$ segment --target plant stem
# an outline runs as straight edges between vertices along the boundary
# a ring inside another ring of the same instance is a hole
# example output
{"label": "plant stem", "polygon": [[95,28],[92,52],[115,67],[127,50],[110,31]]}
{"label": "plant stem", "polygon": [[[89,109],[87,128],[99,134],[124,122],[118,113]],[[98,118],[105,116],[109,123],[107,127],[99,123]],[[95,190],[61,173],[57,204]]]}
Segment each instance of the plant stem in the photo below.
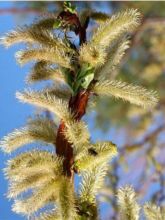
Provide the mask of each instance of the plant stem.
{"label": "plant stem", "polygon": [[[73,150],[72,145],[68,142],[63,133],[66,127],[65,128],[65,124],[62,120],[61,122],[58,129],[56,141],[56,154],[64,158],[63,164],[63,168],[64,174],[73,180],[74,176],[74,172],[72,168],[73,166],[74,161]],[[75,96],[71,97],[69,103],[69,107],[72,112],[74,115],[74,119],[78,121],[81,120],[82,117],[85,113],[89,97],[90,93],[88,90],[84,90],[86,91],[81,91]]]}
{"label": "plant stem", "polygon": [[[63,165],[63,169],[64,175],[65,175],[70,178],[73,183],[74,177],[74,172],[77,172],[72,169],[74,162],[74,158],[72,144],[68,142],[63,133],[66,127],[64,122],[62,120],[61,122],[58,129],[56,140],[56,154],[64,158]],[[76,95],[71,97],[68,104],[69,110],[73,113],[74,117],[75,120],[79,121],[85,113],[90,93],[88,90],[80,90]],[[86,31],[88,24],[88,20],[84,27],[81,24],[78,16],[79,15],[70,13],[71,12],[62,11],[59,15],[59,17],[71,25],[75,25],[75,34],[79,36],[79,43],[80,45],[86,42]]]}

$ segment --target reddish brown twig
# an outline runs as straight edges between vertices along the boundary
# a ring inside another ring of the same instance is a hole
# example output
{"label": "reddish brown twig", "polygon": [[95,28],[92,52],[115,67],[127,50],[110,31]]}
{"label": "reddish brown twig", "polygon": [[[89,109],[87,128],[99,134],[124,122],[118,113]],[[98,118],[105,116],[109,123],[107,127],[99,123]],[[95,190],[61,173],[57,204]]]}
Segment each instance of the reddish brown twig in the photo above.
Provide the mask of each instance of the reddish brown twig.
{"label": "reddish brown twig", "polygon": [[142,146],[146,143],[150,141],[153,137],[155,137],[161,132],[164,130],[165,130],[165,126],[164,124],[162,125],[157,128],[152,132],[145,136],[143,140],[137,143],[135,143],[130,146],[126,144],[121,150],[121,153],[123,153],[132,149],[134,149],[135,146],[138,147]]}
{"label": "reddish brown twig", "polygon": [[[73,179],[75,170],[73,170],[74,157],[73,156],[73,149],[71,145],[65,137],[64,135],[64,131],[66,128],[65,124],[62,120],[61,122],[58,129],[56,140],[56,154],[64,158],[63,165],[63,167],[64,175],[68,176],[72,181]],[[68,104],[69,110],[73,113],[74,117],[75,120],[79,121],[85,113],[90,93],[88,90],[80,90],[76,95],[71,97]],[[86,31],[87,25],[86,27],[82,27],[78,17],[76,14],[72,14],[69,12],[62,11],[58,16],[70,25],[74,25],[74,32],[79,35],[80,43],[80,45],[86,41]]]}
{"label": "reddish brown twig", "polygon": [[1,8],[0,11],[0,15],[7,14],[26,14],[24,13],[28,14],[26,13],[39,14],[44,14],[42,13],[47,12],[40,9],[25,8],[3,8],[5,9]]}
{"label": "reddish brown twig", "polygon": [[[56,151],[57,155],[61,156],[65,159],[64,160],[63,164],[64,174],[73,179],[74,172],[72,168],[74,162],[73,153],[73,149],[70,143],[68,142],[63,133],[66,127],[65,128],[65,124],[62,120],[58,129],[56,141]],[[85,111],[90,93],[87,91],[81,91],[75,96],[70,98],[69,107],[74,114],[74,119],[79,121],[85,113]]]}

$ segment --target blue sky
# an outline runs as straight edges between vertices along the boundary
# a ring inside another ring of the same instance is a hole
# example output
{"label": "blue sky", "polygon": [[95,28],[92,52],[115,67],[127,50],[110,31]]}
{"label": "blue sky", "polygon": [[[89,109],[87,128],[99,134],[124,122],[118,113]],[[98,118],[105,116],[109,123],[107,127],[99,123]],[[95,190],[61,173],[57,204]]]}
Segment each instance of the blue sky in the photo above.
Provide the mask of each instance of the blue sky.
{"label": "blue sky", "polygon": [[[1,102],[0,115],[0,137],[2,137],[13,130],[15,128],[19,127],[25,123],[27,116],[29,116],[32,109],[30,106],[21,104],[16,100],[15,95],[16,90],[22,90],[25,86],[24,82],[25,74],[28,70],[27,66],[21,69],[15,61],[14,54],[18,49],[20,47],[16,46],[8,49],[7,51],[4,47],[0,45],[0,86],[0,98]],[[11,156],[5,155],[0,150],[0,205],[1,209],[0,214],[0,220],[18,220],[25,219],[14,214],[11,210],[11,206],[12,202],[10,202],[5,198],[5,194],[7,191],[7,182],[4,178],[2,171],[5,165],[5,161]],[[2,36],[8,31],[14,28],[16,23],[12,15],[0,15],[0,36]],[[12,2],[0,2],[0,8],[10,7],[12,4]]]}

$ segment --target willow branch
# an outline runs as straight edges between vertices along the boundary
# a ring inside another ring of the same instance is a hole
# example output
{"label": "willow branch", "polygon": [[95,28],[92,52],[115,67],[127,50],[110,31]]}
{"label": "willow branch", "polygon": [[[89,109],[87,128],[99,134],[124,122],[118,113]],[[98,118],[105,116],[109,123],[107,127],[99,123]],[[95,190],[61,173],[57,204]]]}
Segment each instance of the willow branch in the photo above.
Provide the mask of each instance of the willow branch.
{"label": "willow branch", "polygon": [[132,147],[133,149],[136,145],[136,147],[140,147],[144,145],[144,144],[148,142],[154,137],[155,137],[161,132],[165,129],[165,125],[162,125],[157,128],[155,130],[144,137],[143,140],[137,143],[135,143],[131,145],[130,146],[126,144],[122,149],[121,152],[123,152],[131,150]]}
{"label": "willow branch", "polygon": [[27,13],[34,14],[38,14],[36,15],[40,14],[43,14],[45,10],[46,13],[46,10],[41,9],[25,8],[18,8],[12,7],[14,8],[1,8],[0,11],[0,15],[9,14],[25,14],[23,13],[29,14]]}

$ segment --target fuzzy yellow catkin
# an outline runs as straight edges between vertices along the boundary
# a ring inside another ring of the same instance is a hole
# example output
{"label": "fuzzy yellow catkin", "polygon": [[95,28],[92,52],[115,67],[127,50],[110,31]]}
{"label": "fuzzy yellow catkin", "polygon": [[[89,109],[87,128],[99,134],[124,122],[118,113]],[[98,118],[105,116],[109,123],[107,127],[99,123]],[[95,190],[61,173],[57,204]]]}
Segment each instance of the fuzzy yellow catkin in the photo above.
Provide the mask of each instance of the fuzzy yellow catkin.
{"label": "fuzzy yellow catkin", "polygon": [[124,220],[126,219],[133,220],[137,220],[139,219],[139,215],[140,207],[136,201],[136,196],[134,191],[132,187],[130,186],[126,186],[122,188],[119,188],[117,196],[118,197],[118,201],[119,209],[120,219]]}
{"label": "fuzzy yellow catkin", "polygon": [[9,47],[17,43],[26,43],[32,45],[36,44],[36,45],[40,46],[41,45],[48,49],[49,48],[54,48],[54,49],[58,48],[58,50],[64,50],[65,52],[69,52],[71,49],[64,44],[62,40],[56,37],[53,32],[48,29],[46,29],[41,26],[36,25],[28,26],[25,25],[22,29],[22,27],[17,28],[17,29],[6,34],[6,36],[2,37],[1,40],[1,44],[2,44],[7,47]]}
{"label": "fuzzy yellow catkin", "polygon": [[63,75],[62,74],[60,69],[58,68],[53,68],[49,66],[46,65],[46,62],[44,62],[40,61],[42,62],[37,62],[34,66],[30,72],[31,73],[27,76],[26,81],[28,83],[34,83],[46,80],[53,80],[54,82],[58,82],[65,83],[65,80]]}
{"label": "fuzzy yellow catkin", "polygon": [[129,48],[130,42],[127,37],[122,38],[117,41],[115,41],[115,43],[108,48],[108,53],[106,57],[106,61],[104,65],[96,71],[95,78],[98,78],[98,80],[103,77],[106,78],[111,78],[113,75],[117,67],[120,63],[122,59],[125,54],[125,51]]}
{"label": "fuzzy yellow catkin", "polygon": [[97,165],[92,168],[87,170],[83,172],[82,173],[82,180],[80,186],[79,194],[80,196],[80,200],[83,202],[95,203],[96,202],[96,198],[95,197],[99,190],[102,186],[104,181],[104,179],[106,175],[108,167],[106,163],[105,162],[98,166],[99,165]]}
{"label": "fuzzy yellow catkin", "polygon": [[128,9],[123,12],[121,12],[113,16],[100,26],[93,35],[92,38],[91,43],[94,45],[101,45],[104,47],[106,47],[110,45],[115,39],[122,37],[120,36],[127,32],[131,32],[135,30],[137,26],[141,23],[141,15],[139,11],[135,9]]}
{"label": "fuzzy yellow catkin", "polygon": [[128,101],[131,103],[141,106],[145,108],[152,108],[157,104],[158,100],[158,96],[156,92],[154,91],[149,91],[143,87],[125,83],[125,82],[118,81],[114,81],[106,80],[103,79],[96,83],[93,89],[94,92],[99,95],[109,96],[113,96],[116,98],[120,98],[124,100],[124,101]]}
{"label": "fuzzy yellow catkin", "polygon": [[0,145],[4,152],[9,153],[10,153],[15,150],[24,145],[29,144],[35,142],[43,142],[47,144],[54,144],[55,142],[55,136],[57,129],[57,125],[56,127],[55,123],[48,119],[43,119],[39,118],[41,119],[32,120],[29,123],[29,124],[24,127],[19,129],[15,129],[12,133],[10,133],[6,136],[0,141]]}
{"label": "fuzzy yellow catkin", "polygon": [[16,93],[16,97],[22,102],[31,104],[39,107],[44,108],[52,112],[57,115],[60,119],[63,119],[66,123],[71,121],[72,120],[72,116],[69,110],[68,109],[68,103],[65,101],[55,96],[55,95],[43,92],[37,92],[29,90],[24,90],[26,91],[22,93],[18,92]]}
{"label": "fuzzy yellow catkin", "polygon": [[145,203],[144,208],[143,206],[144,210],[145,216],[147,219],[148,220],[165,220],[165,209],[163,207],[161,208],[149,202],[147,203]]}
{"label": "fuzzy yellow catkin", "polygon": [[70,58],[66,55],[64,51],[52,48],[38,48],[36,49],[31,49],[19,51],[15,54],[17,60],[20,65],[23,65],[29,62],[34,61],[41,61],[50,62],[54,64],[57,64],[63,67],[68,68],[72,68],[70,62]]}
{"label": "fuzzy yellow catkin", "polygon": [[[99,166],[102,163],[110,160],[117,155],[117,149],[116,145],[111,142],[99,142],[95,144],[91,144],[88,146],[88,150],[84,151],[81,158],[80,157],[79,155],[76,155],[76,159],[78,158],[77,162],[77,166],[80,171],[86,170],[97,165]],[[92,149],[96,154],[97,155],[92,155],[89,151],[89,149]],[[80,150],[80,154],[81,156],[81,152]],[[83,149],[82,150],[83,152]]]}
{"label": "fuzzy yellow catkin", "polygon": [[73,186],[70,181],[68,181],[67,177],[61,177],[61,180],[59,189],[59,193],[57,201],[60,212],[60,215],[61,219],[68,220],[77,220],[78,218],[75,202],[76,202],[74,192]]}
{"label": "fuzzy yellow catkin", "polygon": [[23,214],[29,216],[36,212],[39,209],[45,206],[52,197],[53,196],[55,196],[56,198],[57,194],[58,190],[57,190],[59,186],[59,182],[54,179],[52,179],[42,187],[37,191],[36,191],[32,194],[33,195],[27,198],[28,199],[20,200],[16,199],[14,205],[13,203],[12,209],[13,211],[19,214]]}
{"label": "fuzzy yellow catkin", "polygon": [[129,9],[125,11],[117,14],[108,19],[102,24],[98,28],[93,35],[91,40],[86,44],[81,46],[80,49],[80,54],[79,59],[80,63],[90,63],[92,67],[97,67],[102,66],[105,62],[106,54],[107,54],[106,50],[112,43],[113,45],[113,41],[119,40],[125,33],[129,33],[133,32],[140,23],[141,21],[141,14],[135,9]]}

